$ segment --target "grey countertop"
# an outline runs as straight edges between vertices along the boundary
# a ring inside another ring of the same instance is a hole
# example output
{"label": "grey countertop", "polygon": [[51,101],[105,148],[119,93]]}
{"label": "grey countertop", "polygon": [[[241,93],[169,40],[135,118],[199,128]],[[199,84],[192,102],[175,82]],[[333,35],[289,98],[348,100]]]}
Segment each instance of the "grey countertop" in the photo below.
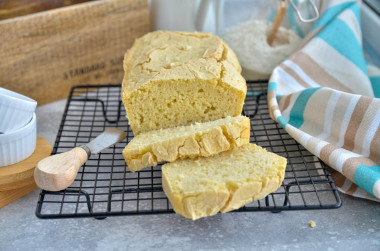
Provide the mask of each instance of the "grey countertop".
{"label": "grey countertop", "polygon": [[[90,218],[46,220],[38,219],[35,215],[36,204],[38,199],[39,189],[0,209],[0,250],[143,250],[147,249],[192,250],[196,249],[237,250],[255,249],[264,250],[302,250],[306,249],[315,250],[380,250],[380,204],[371,201],[355,198],[341,194],[343,205],[340,209],[299,211],[284,211],[280,213],[262,212],[253,212],[218,214],[215,216],[194,221],[186,219],[176,214],[110,217],[104,220],[98,220]],[[66,101],[62,100],[37,108],[38,128],[38,135],[45,137],[53,145]],[[313,220],[316,224],[316,228],[310,228],[308,224],[309,220]]]}

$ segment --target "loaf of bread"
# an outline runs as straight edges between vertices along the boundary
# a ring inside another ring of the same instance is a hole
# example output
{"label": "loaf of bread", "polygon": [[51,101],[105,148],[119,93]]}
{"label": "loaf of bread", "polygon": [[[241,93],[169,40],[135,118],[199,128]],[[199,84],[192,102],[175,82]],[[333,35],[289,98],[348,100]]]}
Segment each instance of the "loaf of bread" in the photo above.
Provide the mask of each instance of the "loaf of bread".
{"label": "loaf of bread", "polygon": [[166,164],[162,166],[162,183],[164,191],[171,203],[175,212],[194,220],[202,217],[214,215],[219,211],[226,212],[237,209],[254,200],[258,200],[277,190],[281,184],[284,178],[286,163],[286,159],[253,144],[246,144],[238,148],[234,149],[209,157],[200,157],[195,159],[179,160],[175,162]]}
{"label": "loaf of bread", "polygon": [[127,51],[124,60],[124,66],[125,74],[122,86],[122,100],[125,106],[129,123],[135,135],[144,132],[165,128],[187,125],[197,122],[207,122],[230,116],[237,116],[241,114],[246,92],[246,84],[244,78],[240,75],[241,68],[235,54],[224,41],[217,37],[207,33],[193,33],[162,31],[156,31],[147,34],[136,40],[132,48]]}
{"label": "loaf of bread", "polygon": [[249,143],[250,135],[250,119],[241,115],[236,117],[229,117],[210,122],[198,123],[192,125],[163,129],[142,133],[132,139],[130,143],[123,149],[123,154],[129,168],[133,172],[138,171],[149,166],[154,166],[161,162],[167,161],[172,162],[178,159],[191,158],[202,156],[210,156]]}

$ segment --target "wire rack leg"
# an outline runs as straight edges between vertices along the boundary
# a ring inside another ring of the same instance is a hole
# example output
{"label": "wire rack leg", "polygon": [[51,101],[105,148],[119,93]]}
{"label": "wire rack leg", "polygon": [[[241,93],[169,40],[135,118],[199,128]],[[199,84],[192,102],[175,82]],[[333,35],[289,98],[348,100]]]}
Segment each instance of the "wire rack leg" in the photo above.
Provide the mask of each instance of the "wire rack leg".
{"label": "wire rack leg", "polygon": [[75,101],[92,102],[100,102],[102,109],[103,116],[106,122],[111,123],[117,123],[120,119],[122,103],[122,101],[119,101],[118,103],[117,118],[113,120],[112,120],[107,117],[107,113],[104,101],[100,99],[88,98],[77,98],[79,99],[75,99]]}
{"label": "wire rack leg", "polygon": [[[79,189],[81,190],[65,189],[67,190],[56,192],[44,191],[44,194],[48,194],[61,195],[64,193],[71,193],[76,194],[80,193],[80,194],[85,196],[86,200],[87,207],[90,214],[94,213],[93,212],[93,209],[91,204],[91,200],[89,195],[86,191]],[[101,220],[106,218],[108,217],[93,217],[96,219]]]}
{"label": "wire rack leg", "polygon": [[[270,207],[269,200],[269,195],[265,197],[265,205],[268,207]],[[277,209],[275,209],[270,211],[273,213],[279,213],[283,210]],[[286,200],[286,197],[285,198]]]}

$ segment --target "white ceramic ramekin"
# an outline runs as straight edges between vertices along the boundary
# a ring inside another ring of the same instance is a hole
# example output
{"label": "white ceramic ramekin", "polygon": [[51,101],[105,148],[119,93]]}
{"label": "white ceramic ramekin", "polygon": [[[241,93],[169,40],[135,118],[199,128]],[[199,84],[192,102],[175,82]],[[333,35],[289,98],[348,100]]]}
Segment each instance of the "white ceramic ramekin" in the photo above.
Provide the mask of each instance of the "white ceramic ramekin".
{"label": "white ceramic ramekin", "polygon": [[31,119],[27,125],[15,131],[8,133],[0,134],[0,167],[14,164],[23,160],[27,158],[34,152],[36,145],[36,116],[37,115],[33,114]]}
{"label": "white ceramic ramekin", "polygon": [[32,99],[17,93],[0,87],[0,133],[5,133],[12,132],[18,129],[23,127],[31,120],[34,113],[37,105],[36,101]]}

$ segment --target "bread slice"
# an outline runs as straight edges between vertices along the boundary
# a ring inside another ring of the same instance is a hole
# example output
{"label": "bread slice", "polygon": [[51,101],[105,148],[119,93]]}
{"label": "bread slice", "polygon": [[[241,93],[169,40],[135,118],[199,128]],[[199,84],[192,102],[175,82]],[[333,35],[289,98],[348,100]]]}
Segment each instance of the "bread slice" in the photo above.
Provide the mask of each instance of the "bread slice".
{"label": "bread slice", "polygon": [[209,33],[187,32],[156,31],[147,34],[136,40],[132,48],[127,51],[124,60],[124,66],[125,74],[122,86],[122,100],[125,106],[129,123],[135,135],[148,131],[187,125],[197,122],[204,122],[211,121],[229,116],[237,116],[241,114],[247,87],[244,79],[240,74],[241,68],[235,54],[223,40]]}
{"label": "bread slice", "polygon": [[161,162],[167,161],[171,162],[181,158],[193,158],[199,156],[209,156],[249,143],[250,135],[250,119],[241,115],[236,117],[229,117],[210,122],[198,123],[192,125],[158,130],[142,133],[132,139],[122,152],[124,156],[129,168],[133,172],[138,171],[149,166],[154,166]]}
{"label": "bread slice", "polygon": [[208,158],[200,157],[195,159],[181,160],[171,163],[166,164],[162,166],[162,181],[163,189],[170,201],[175,211],[183,216],[194,220],[202,217],[214,215],[218,212],[226,212],[237,209],[254,200],[258,200],[277,190],[283,181],[287,162],[285,158],[279,156],[273,153],[268,152],[264,149],[254,144],[245,144],[239,148],[230,150]]}

